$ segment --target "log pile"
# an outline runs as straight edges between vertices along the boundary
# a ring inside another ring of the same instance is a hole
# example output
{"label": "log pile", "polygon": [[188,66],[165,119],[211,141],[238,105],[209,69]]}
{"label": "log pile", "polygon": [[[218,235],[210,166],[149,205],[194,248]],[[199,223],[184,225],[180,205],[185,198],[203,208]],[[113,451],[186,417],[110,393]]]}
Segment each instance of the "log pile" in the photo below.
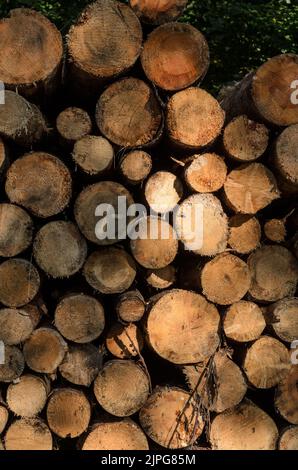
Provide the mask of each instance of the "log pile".
{"label": "log pile", "polygon": [[[5,85],[5,104],[0,105],[0,161],[1,183],[0,222],[0,340],[5,353],[0,359],[0,450],[32,449],[137,450],[168,448],[244,449],[298,449],[298,366],[293,361],[292,341],[298,340],[297,258],[298,130],[298,106],[291,102],[291,84],[298,76],[298,55],[285,54],[272,58],[227,91],[220,102],[201,86],[210,62],[207,40],[196,28],[176,21],[187,1],[130,0],[130,7],[115,0],[98,0],[87,7],[71,27],[66,39],[67,57],[63,60],[63,41],[59,31],[43,15],[29,9],[14,9],[8,18],[0,20],[0,79]],[[119,204],[119,197],[129,209],[136,202],[148,209],[138,218],[138,237],[130,237],[135,214],[124,214]],[[117,222],[113,236],[105,237],[106,223],[101,203],[112,209],[111,219]]]}

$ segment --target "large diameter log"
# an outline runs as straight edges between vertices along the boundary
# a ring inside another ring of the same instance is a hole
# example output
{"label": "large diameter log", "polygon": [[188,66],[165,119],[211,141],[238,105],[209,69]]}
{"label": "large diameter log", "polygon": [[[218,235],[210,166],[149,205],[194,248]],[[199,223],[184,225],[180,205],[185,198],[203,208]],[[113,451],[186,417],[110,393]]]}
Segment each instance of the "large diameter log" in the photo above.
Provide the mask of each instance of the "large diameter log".
{"label": "large diameter log", "polygon": [[47,407],[47,418],[48,424],[52,432],[62,438],[68,437],[73,438],[77,437],[87,430],[91,416],[91,406],[85,395],[82,391],[70,388],[63,388],[55,390],[51,395]]}
{"label": "large diameter log", "polygon": [[7,173],[7,178],[5,187],[6,193],[11,202],[22,206],[38,217],[45,218],[53,216],[63,211],[68,204],[71,196],[72,188],[72,182],[70,173],[68,169],[61,160],[54,156],[43,152],[32,152],[18,159],[12,164]]}
{"label": "large diameter log", "polygon": [[135,290],[133,291],[129,291],[121,295],[118,300],[116,306],[116,310],[119,320],[129,323],[132,322],[137,322],[141,320],[145,312],[146,307],[144,298],[142,296],[139,291]]}
{"label": "large diameter log", "polygon": [[278,447],[279,450],[288,451],[297,451],[298,449],[298,426],[290,426],[283,430],[283,431],[280,436],[279,440]]}
{"label": "large diameter log", "polygon": [[159,290],[166,289],[172,286],[176,281],[176,270],[173,265],[169,265],[164,268],[147,270],[145,279],[149,287]]}
{"label": "large diameter log", "polygon": [[184,177],[187,184],[190,189],[195,192],[206,193],[216,192],[223,186],[227,176],[227,167],[222,157],[214,153],[206,153],[199,155],[195,155],[187,164],[184,171]]}
{"label": "large diameter log", "polygon": [[123,325],[120,323],[115,323],[110,329],[107,334],[106,341],[106,346],[109,352],[114,356],[120,359],[127,359],[140,356],[141,350],[143,349],[144,343],[143,336],[139,328],[135,324]]}
{"label": "large diameter log", "polygon": [[183,186],[179,178],[173,173],[165,171],[159,171],[150,176],[146,183],[144,192],[146,201],[150,209],[154,212],[160,214],[164,214],[172,211],[183,197]]}
{"label": "large diameter log", "polygon": [[89,175],[99,175],[110,169],[114,161],[114,151],[112,146],[107,139],[100,136],[86,135],[88,136],[83,137],[75,143],[72,154],[72,158],[81,170]]}
{"label": "large diameter log", "polygon": [[152,303],[147,320],[146,329],[148,342],[155,352],[164,359],[176,364],[198,363],[210,357],[216,350],[219,344],[218,328],[220,319],[217,308],[212,304],[207,301],[204,297],[193,292],[178,289],[176,290],[168,291],[152,299]]}
{"label": "large diameter log", "polygon": [[155,25],[159,25],[165,23],[176,20],[182,13],[187,3],[187,0],[164,0],[160,1],[152,0],[130,0],[130,6],[134,11],[141,21],[145,23]]}
{"label": "large diameter log", "polygon": [[121,160],[119,164],[119,171],[123,178],[128,184],[135,185],[142,183],[147,177],[150,173],[152,169],[152,158],[148,153],[141,150],[133,150],[135,151],[128,152]]}
{"label": "large diameter log", "polygon": [[12,204],[2,203],[0,206],[0,256],[5,257],[12,257],[16,256],[27,249],[32,242],[33,228],[33,223],[31,218],[27,212],[18,206]]}
{"label": "large diameter log", "polygon": [[68,146],[73,146],[75,142],[79,140],[85,136],[91,133],[92,129],[92,123],[90,118],[87,112],[83,109],[74,107],[70,107],[62,111],[58,116],[56,120],[56,127],[62,143]]}
{"label": "large diameter log", "polygon": [[15,346],[10,346],[4,345],[4,363],[0,365],[0,382],[12,382],[18,379],[22,375],[25,365],[24,357],[21,351]]}
{"label": "large diameter log", "polygon": [[243,369],[250,383],[255,387],[259,389],[267,389],[275,386],[288,375],[290,367],[290,361],[289,352],[285,346],[279,341],[268,336],[262,336],[249,347],[246,353],[243,364]]}
{"label": "large diameter log", "polygon": [[239,405],[234,408],[216,416],[211,425],[211,429],[210,438],[213,450],[275,450],[278,437],[278,430],[274,422],[271,417],[253,403],[246,399]]}
{"label": "large diameter log", "polygon": [[60,221],[55,221],[47,224],[39,230],[34,240],[33,249],[34,257],[39,267],[49,276],[53,278],[67,278],[78,272],[82,267],[87,256],[87,243],[76,226],[72,222]]}
{"label": "large diameter log", "polygon": [[251,275],[247,264],[238,257],[228,253],[223,253],[207,263],[202,270],[201,275],[201,282],[204,295],[212,302],[222,305],[229,305],[239,301],[247,294],[251,284]]}
{"label": "large diameter log", "polygon": [[65,338],[76,343],[88,343],[98,338],[104,330],[105,322],[104,309],[100,302],[95,298],[82,294],[71,294],[62,299],[55,310],[55,326]]}
{"label": "large diameter log", "polygon": [[3,262],[0,266],[0,302],[6,306],[11,307],[20,307],[25,305],[32,301],[37,294],[40,287],[40,277],[38,272],[32,263],[24,259],[12,258]]}
{"label": "large diameter log", "polygon": [[6,308],[4,309],[0,309],[0,341],[2,341],[8,345],[17,345],[27,340],[33,331],[35,326],[28,312],[25,311],[25,309],[20,309]]}
{"label": "large diameter log", "polygon": [[179,388],[158,387],[153,392],[144,406],[140,411],[139,417],[142,428],[151,439],[158,444],[164,447],[174,449],[183,448],[189,446],[195,442],[202,433],[204,425],[203,420],[199,412],[198,406],[193,397],[185,391]]}
{"label": "large diameter log", "polygon": [[224,185],[225,196],[227,204],[237,213],[250,214],[255,214],[269,205],[273,201],[278,198],[280,195],[275,178],[271,171],[263,165],[259,163],[253,163],[241,166],[230,172]]}
{"label": "large diameter log", "polygon": [[252,278],[252,283],[249,291],[251,296],[258,301],[267,302],[275,302],[288,296],[294,295],[298,280],[298,264],[296,259],[292,253],[282,246],[263,246],[250,255],[248,259],[248,264]]}
{"label": "large diameter log", "polygon": [[244,78],[241,82],[237,84],[233,91],[224,98],[221,104],[226,111],[229,119],[239,115],[246,114],[252,119],[258,120],[277,126],[287,126],[298,123],[298,108],[292,99],[293,89],[290,85],[297,79],[298,73],[298,56],[294,54],[283,54],[270,59],[261,66],[255,73],[251,73]]}
{"label": "large diameter log", "polygon": [[256,303],[241,300],[241,301],[235,303],[228,308],[223,321],[223,327],[226,337],[230,340],[239,343],[243,343],[257,340],[263,332],[266,326],[264,315],[260,307]]}
{"label": "large diameter log", "polygon": [[10,384],[7,390],[6,401],[9,408],[14,414],[23,418],[31,418],[36,416],[42,411],[46,404],[47,398],[50,391],[49,384],[46,380],[41,377],[27,374],[22,376],[19,380],[14,383]]}
{"label": "large diameter log", "polygon": [[95,116],[97,125],[101,133],[114,144],[123,147],[136,147],[151,143],[159,137],[163,121],[162,112],[158,101],[152,89],[144,82],[138,79],[129,77],[119,80],[108,87],[102,94],[97,103]]}
{"label": "large diameter log", "polygon": [[298,193],[298,167],[297,163],[298,159],[298,124],[289,127],[282,132],[275,142],[273,161],[281,183],[281,187],[285,192],[292,193]]}
{"label": "large diameter log", "polygon": [[9,415],[9,413],[6,407],[1,405],[0,406],[0,435],[1,435],[5,428],[8,421]]}
{"label": "large diameter log", "polygon": [[229,233],[228,244],[234,252],[241,254],[246,254],[250,253],[259,247],[261,239],[261,227],[259,222],[257,218],[249,215],[241,214],[236,214],[229,219]]}
{"label": "large diameter log", "polygon": [[63,361],[58,368],[63,378],[74,384],[89,387],[97,376],[102,366],[102,356],[97,348],[92,344],[84,344],[80,345],[69,345],[69,348]]}
{"label": "large diameter log", "polygon": [[277,336],[283,341],[290,343],[298,339],[298,298],[290,298],[290,297],[281,300],[278,302],[268,307],[266,313],[266,318],[268,323],[274,331]]}
{"label": "large diameter log", "polygon": [[206,40],[202,33],[189,24],[179,23],[168,23],[157,28],[150,34],[144,44],[141,56],[141,61],[143,69],[148,79],[161,89],[168,91],[177,91],[188,87],[198,82],[202,81],[209,67],[209,48]]}
{"label": "large diameter log", "polygon": [[289,372],[278,385],[276,390],[275,401],[275,406],[280,415],[287,421],[292,424],[298,424],[298,391],[297,387],[298,375],[298,366],[293,364],[290,369]]}
{"label": "large diameter log", "polygon": [[204,147],[211,144],[218,136],[224,124],[225,114],[217,101],[207,92],[199,88],[192,87],[179,92],[173,95],[168,102],[167,107],[167,116],[166,121],[168,134],[171,141],[180,147],[192,150],[199,150]]}
{"label": "large diameter log", "polygon": [[5,87],[14,90],[30,99],[41,99],[49,97],[56,88],[60,73],[63,54],[63,46],[61,33],[58,30],[46,17],[36,11],[25,8],[19,8],[10,11],[9,17],[0,21],[0,42],[3,46],[0,62],[0,80],[5,83]]}
{"label": "large diameter log", "polygon": [[18,419],[11,424],[7,430],[4,440],[6,450],[14,451],[18,450],[19,451],[48,451],[53,449],[53,444],[52,435],[48,427],[44,422],[44,421],[38,418],[29,419],[25,418],[23,419]]}
{"label": "large diameter log", "polygon": [[149,446],[145,435],[139,426],[130,419],[126,418],[127,419],[102,422],[95,425],[88,434],[83,445],[82,450],[88,451],[93,450],[126,450],[130,451],[137,450],[137,451],[144,450],[148,450]]}

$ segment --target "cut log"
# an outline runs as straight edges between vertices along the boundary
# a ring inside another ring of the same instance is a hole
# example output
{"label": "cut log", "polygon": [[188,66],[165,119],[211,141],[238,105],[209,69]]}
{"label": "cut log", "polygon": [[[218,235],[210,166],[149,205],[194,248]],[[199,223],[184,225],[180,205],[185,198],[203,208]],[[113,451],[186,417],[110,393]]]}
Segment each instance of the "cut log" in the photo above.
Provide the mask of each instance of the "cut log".
{"label": "cut log", "polygon": [[74,384],[89,387],[98,375],[99,371],[102,367],[102,356],[97,348],[91,344],[85,344],[81,345],[70,345],[63,362],[59,365],[59,370],[63,378]]}
{"label": "cut log", "polygon": [[159,171],[150,176],[145,185],[145,199],[151,211],[160,214],[164,214],[173,211],[173,210],[179,202],[183,196],[183,186],[179,178],[173,173],[165,171]]}
{"label": "cut log", "polygon": [[1,405],[0,406],[0,433],[1,435],[4,430],[8,421],[9,415],[9,413],[6,407]]}
{"label": "cut log", "polygon": [[106,341],[106,346],[109,352],[114,356],[120,359],[127,359],[139,356],[144,344],[143,337],[139,328],[135,324],[124,325],[117,323],[110,328],[107,334]]}
{"label": "cut log", "polygon": [[146,305],[144,299],[139,291],[135,290],[131,291],[125,293],[120,296],[117,302],[116,306],[116,310],[119,320],[128,323],[133,322],[137,322],[141,320],[145,312]]}
{"label": "cut log", "polygon": [[247,294],[251,284],[251,276],[247,264],[238,257],[228,253],[223,253],[207,263],[202,270],[201,275],[201,282],[204,294],[207,298],[209,300],[220,305],[229,305],[239,301]]}
{"label": "cut log", "polygon": [[246,399],[238,406],[215,417],[211,425],[211,430],[210,437],[213,450],[275,450],[278,437],[278,430],[274,422],[271,417],[253,403]]}
{"label": "cut log", "polygon": [[[110,181],[104,181],[88,186],[82,191],[76,200],[74,207],[74,212],[76,221],[83,235],[90,241],[99,245],[110,245],[116,243],[120,240],[126,238],[126,230],[127,226],[126,215],[127,207],[131,206],[134,202],[130,194],[125,187],[118,183]],[[95,215],[97,207],[102,208],[98,216]],[[109,229],[112,223],[115,223],[115,230]],[[122,206],[119,197],[124,203]],[[111,213],[114,209],[115,214]],[[99,215],[102,219],[98,220]],[[128,216],[127,220],[130,220]],[[104,206],[109,205],[109,207]]]}
{"label": "cut log", "polygon": [[178,241],[175,231],[171,225],[165,220],[154,216],[144,217],[138,221],[137,225],[134,227],[135,231],[132,237],[130,233],[131,240],[130,247],[133,255],[137,262],[142,266],[149,269],[159,269],[167,266],[172,263],[176,256],[178,251]]}
{"label": "cut log", "polygon": [[[282,132],[275,142],[273,161],[278,175],[281,182],[281,186],[284,191],[290,193],[298,193],[298,167],[297,163],[298,157],[298,124],[289,127]],[[298,65],[298,59],[297,61],[297,67]],[[298,121],[298,114],[297,119]]]}
{"label": "cut log", "polygon": [[65,145],[70,147],[74,145],[76,141],[91,133],[92,129],[92,123],[90,118],[87,112],[80,108],[71,107],[62,111],[58,116],[56,120],[56,126],[60,139],[61,143],[65,144]]}
{"label": "cut log", "polygon": [[93,426],[93,427],[87,436],[83,445],[82,450],[86,451],[95,450],[127,450],[133,451],[148,450],[149,446],[145,435],[139,426],[127,417],[126,419],[122,420],[102,422]]}
{"label": "cut log", "polygon": [[248,259],[248,264],[252,278],[252,283],[249,291],[251,296],[258,301],[267,302],[274,302],[289,296],[294,295],[298,280],[298,266],[296,258],[285,248],[281,246],[263,246],[250,255]]}
{"label": "cut log", "polygon": [[247,116],[243,115],[235,118],[228,124],[223,133],[223,144],[226,154],[231,158],[237,161],[246,162],[254,161],[261,157],[265,152],[268,146],[269,140],[269,131],[266,126],[251,120]]}
{"label": "cut log", "polygon": [[161,290],[166,289],[172,286],[176,281],[176,270],[173,265],[169,265],[164,268],[159,269],[155,270],[147,270],[146,277],[146,281],[149,286],[155,289]]}
{"label": "cut log", "polygon": [[246,254],[250,253],[259,247],[261,239],[261,227],[259,222],[257,218],[249,215],[242,214],[238,214],[229,218],[229,229],[230,227],[228,243],[232,250],[240,254]]}
{"label": "cut log", "polygon": [[217,308],[212,304],[206,301],[204,297],[193,292],[176,289],[177,290],[168,291],[156,297],[153,297],[146,324],[147,340],[149,344],[158,355],[171,362],[177,364],[188,364],[201,362],[210,357],[216,350],[219,344],[218,327],[219,329],[219,314]]}
{"label": "cut log", "polygon": [[88,136],[83,137],[75,143],[72,154],[72,158],[79,167],[84,172],[90,175],[99,175],[110,169],[114,161],[114,151],[112,146],[107,139],[99,136],[88,135]]}
{"label": "cut log", "polygon": [[260,163],[250,163],[252,164],[243,165],[230,172],[224,185],[225,196],[227,204],[237,213],[250,214],[255,214],[269,205],[273,201],[279,198],[280,194],[274,177],[270,170]]}
{"label": "cut log", "polygon": [[297,387],[298,377],[298,365],[292,365],[289,372],[278,385],[276,390],[275,401],[275,406],[280,415],[287,421],[292,424],[298,424],[298,391]]}
{"label": "cut log", "polygon": [[298,298],[285,298],[274,304],[269,306],[266,311],[266,318],[267,322],[271,327],[274,331],[277,336],[283,341],[290,343],[298,339]]}
{"label": "cut log", "polygon": [[49,374],[54,373],[63,360],[68,348],[67,344],[59,333],[55,329],[43,327],[35,330],[30,337],[24,344],[23,350],[25,361],[29,368],[36,372]]}
{"label": "cut log", "polygon": [[0,206],[0,256],[5,257],[12,257],[16,256],[27,249],[30,245],[32,241],[33,229],[33,223],[31,218],[27,212],[21,208],[12,204],[2,203]]}
{"label": "cut log", "polygon": [[6,306],[11,307],[20,307],[27,304],[32,301],[37,294],[40,287],[40,277],[38,272],[32,263],[24,259],[10,259],[3,262],[0,266],[0,302]]}
{"label": "cut log", "polygon": [[22,375],[25,365],[24,358],[22,352],[15,346],[10,346],[4,345],[4,363],[0,365],[0,382],[12,382],[18,379]]}
{"label": "cut log", "polygon": [[220,413],[239,404],[242,400],[247,391],[247,387],[245,379],[240,369],[228,356],[224,350],[221,350],[214,355],[214,357],[211,362],[207,361],[197,364],[184,366],[183,370],[186,380],[191,391],[196,393],[199,400],[207,410]]}
{"label": "cut log", "polygon": [[250,383],[255,387],[261,389],[267,389],[275,386],[289,374],[290,364],[289,352],[285,346],[279,341],[268,336],[263,336],[255,341],[247,350],[243,364],[243,369]]}
{"label": "cut log", "polygon": [[222,157],[219,156],[214,153],[204,153],[206,154],[196,155],[190,159],[185,168],[184,175],[185,180],[190,189],[195,192],[206,193],[216,192],[223,186],[227,176],[227,167]]}
{"label": "cut log", "polygon": [[14,90],[30,99],[37,99],[42,100],[52,95],[56,88],[61,74],[61,67],[63,55],[63,45],[61,33],[58,30],[48,19],[39,12],[25,8],[19,8],[10,11],[9,17],[0,21],[0,42],[3,46],[0,62],[0,80],[4,82],[6,88],[9,88]]}
{"label": "cut log", "polygon": [[58,305],[55,312],[55,326],[65,338],[76,343],[88,343],[98,338],[104,330],[105,322],[104,309],[100,302],[95,298],[82,294],[71,294],[62,299]]}
{"label": "cut log", "polygon": [[70,388],[63,388],[55,390],[51,395],[47,407],[47,418],[48,424],[52,432],[62,438],[68,437],[73,438],[77,437],[87,430],[91,416],[91,406],[84,393],[78,390]]}
{"label": "cut log", "polygon": [[224,333],[229,340],[241,343],[253,341],[257,340],[263,332],[266,326],[266,322],[261,308],[256,303],[245,301],[239,301],[229,307],[224,317],[223,324]]}
{"label": "cut log", "polygon": [[2,341],[8,345],[17,345],[23,342],[28,339],[32,332],[35,326],[32,321],[29,314],[23,309],[12,309],[7,308],[3,309],[0,309],[0,341]]}
{"label": "cut log", "polygon": [[217,138],[220,133],[224,123],[225,115],[218,102],[207,92],[199,88],[192,87],[179,92],[172,96],[168,102],[167,107],[167,128],[169,137],[172,142],[180,147],[191,150],[198,150],[212,143]]}
{"label": "cut log", "polygon": [[204,425],[202,418],[199,412],[198,405],[189,393],[179,388],[158,387],[153,392],[144,406],[140,411],[139,417],[142,428],[151,439],[158,444],[164,447],[174,449],[183,448],[192,445],[202,433]]}
{"label": "cut log", "polygon": [[177,233],[178,237],[183,243],[186,250],[191,251],[202,256],[213,256],[224,251],[227,247],[228,233],[228,219],[223,210],[220,200],[212,194],[196,194],[191,196],[181,203],[178,210],[174,213],[174,227]]}
{"label": "cut log", "polygon": [[0,135],[15,142],[20,145],[26,147],[30,147],[40,141],[46,132],[46,123],[43,116],[37,107],[33,104],[29,103],[26,99],[14,92],[10,91],[5,91],[4,98],[5,102],[0,106]]}
{"label": "cut log", "polygon": [[285,220],[281,219],[271,219],[266,222],[264,226],[264,232],[267,239],[272,242],[281,243],[285,241],[287,235],[287,231],[285,225]]}
{"label": "cut log", "polygon": [[194,84],[202,81],[206,74],[209,66],[209,49],[207,41],[201,32],[189,24],[172,22],[158,27],[150,34],[144,44],[141,56],[141,61],[143,69],[148,79],[161,89],[168,91],[176,91],[184,89]]}
{"label": "cut log", "polygon": [[187,0],[164,0],[160,1],[152,0],[130,0],[130,6],[142,22],[155,25],[159,25],[165,23],[176,20],[182,13],[187,3]]}
{"label": "cut log", "polygon": [[150,387],[150,383],[147,375],[143,368],[132,361],[115,360],[108,362],[100,372],[94,383],[94,394],[100,406],[110,414],[119,417],[125,417],[130,416],[138,411],[144,405],[148,398]]}
{"label": "cut log", "polygon": [[23,418],[31,418],[36,416],[44,409],[50,390],[50,386],[47,380],[37,376],[31,375],[23,375],[16,383],[10,384],[7,390],[6,400],[9,408],[14,414]]}
{"label": "cut log", "polygon": [[5,435],[5,446],[6,450],[15,451],[49,451],[53,449],[52,434],[44,421],[38,418],[34,418],[32,419],[19,419],[13,422],[9,427]]}
{"label": "cut log", "polygon": [[1,138],[0,136],[0,176],[5,172],[9,164],[9,160],[7,150],[5,144]]}
{"label": "cut log", "polygon": [[72,188],[72,182],[70,173],[67,167],[55,156],[42,152],[33,152],[18,159],[12,164],[7,173],[7,177],[5,189],[8,197],[12,203],[15,203],[24,207],[38,217],[44,218],[53,216],[63,211],[68,204],[71,196]]}
{"label": "cut log", "polygon": [[130,288],[134,281],[136,276],[136,266],[134,261],[130,255],[121,248],[109,247],[92,253],[87,260],[84,266],[83,274],[88,284],[99,292],[105,294],[112,294],[121,293]]}
{"label": "cut log", "polygon": [[298,426],[292,426],[283,430],[283,431],[280,436],[279,440],[278,447],[279,450],[288,451],[297,451],[298,449]]}
{"label": "cut log", "polygon": [[128,184],[135,185],[141,184],[147,177],[150,173],[152,168],[152,158],[148,153],[141,150],[133,150],[135,151],[128,152],[121,160],[119,164],[119,171],[123,178]]}
{"label": "cut log", "polygon": [[292,99],[293,90],[290,85],[297,79],[298,73],[298,56],[294,54],[283,54],[270,59],[266,62],[254,73],[248,74],[221,103],[226,112],[229,119],[239,115],[246,114],[252,119],[265,122],[275,126],[287,126],[298,123],[298,108]]}
{"label": "cut log", "polygon": [[144,82],[135,78],[124,78],[112,84],[103,92],[98,101],[96,108],[96,123],[101,133],[113,143],[122,147],[136,147],[151,143],[158,138],[161,128],[163,120],[162,113],[159,103],[152,89]]}
{"label": "cut log", "polygon": [[72,222],[60,221],[55,221],[47,224],[42,227],[37,234],[34,240],[33,249],[34,257],[39,267],[49,276],[55,278],[67,278],[75,274],[81,269],[87,256],[87,243],[76,226]]}

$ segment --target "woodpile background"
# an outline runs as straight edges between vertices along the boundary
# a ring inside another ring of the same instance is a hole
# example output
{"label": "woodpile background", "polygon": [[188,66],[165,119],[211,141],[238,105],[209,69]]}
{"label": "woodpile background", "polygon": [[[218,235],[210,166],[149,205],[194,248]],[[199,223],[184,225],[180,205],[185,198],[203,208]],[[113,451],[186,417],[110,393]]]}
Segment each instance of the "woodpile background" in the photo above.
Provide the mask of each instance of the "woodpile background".
{"label": "woodpile background", "polygon": [[[297,200],[298,186],[298,106],[291,102],[291,83],[298,78],[298,55],[286,54],[270,59],[233,88],[223,89],[218,100],[201,87],[210,61],[207,41],[194,27],[175,21],[185,6],[184,0],[162,2],[130,0],[130,7],[112,0],[99,0],[87,7],[67,35],[65,47],[58,29],[40,14],[28,9],[13,10],[9,18],[0,20],[0,79],[5,85],[5,104],[0,105],[0,158],[1,182],[0,226],[0,340],[4,342],[5,361],[0,367],[0,449],[155,449],[162,448],[216,449],[298,449],[298,365],[291,365],[291,343],[298,339],[298,300],[295,296],[298,276]],[[158,219],[147,216],[146,227],[169,228],[169,239],[124,241],[120,227],[111,241],[97,239],[95,209],[101,202],[117,206],[117,196],[125,196],[128,204],[139,201],[160,214]],[[197,203],[203,205],[203,246],[191,251],[183,219],[191,219]],[[177,206],[177,239],[173,229],[162,217]]]}

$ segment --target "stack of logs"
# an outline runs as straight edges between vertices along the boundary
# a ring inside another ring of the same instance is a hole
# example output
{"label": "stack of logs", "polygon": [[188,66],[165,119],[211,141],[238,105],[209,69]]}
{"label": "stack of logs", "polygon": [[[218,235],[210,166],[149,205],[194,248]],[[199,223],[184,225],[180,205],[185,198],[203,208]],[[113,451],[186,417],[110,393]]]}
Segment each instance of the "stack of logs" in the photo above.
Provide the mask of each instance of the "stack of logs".
{"label": "stack of logs", "polygon": [[[5,104],[0,105],[0,166],[2,179],[0,213],[0,449],[154,449],[158,448],[221,449],[298,449],[298,355],[291,347],[298,338],[298,299],[294,297],[298,278],[298,213],[294,203],[298,192],[298,110],[292,85],[298,77],[298,55],[284,54],[270,59],[236,85],[222,90],[220,102],[200,86],[209,67],[209,50],[205,38],[195,27],[175,21],[187,1],[130,0],[130,6],[113,0],[99,0],[89,5],[70,29],[66,39],[67,58],[63,60],[63,39],[54,25],[38,12],[18,8],[0,22],[0,80],[5,84]],[[112,239],[99,238],[96,229],[102,219],[94,213],[99,204],[110,204],[117,212],[119,196],[126,198],[127,207],[137,201],[152,210],[142,217],[141,231],[155,226],[157,237],[128,240],[119,221]],[[192,230],[192,220],[198,205],[203,211],[202,227]],[[163,229],[169,230],[167,239],[160,237]],[[176,208],[175,222],[168,216]],[[194,243],[201,234],[203,243]]]}

